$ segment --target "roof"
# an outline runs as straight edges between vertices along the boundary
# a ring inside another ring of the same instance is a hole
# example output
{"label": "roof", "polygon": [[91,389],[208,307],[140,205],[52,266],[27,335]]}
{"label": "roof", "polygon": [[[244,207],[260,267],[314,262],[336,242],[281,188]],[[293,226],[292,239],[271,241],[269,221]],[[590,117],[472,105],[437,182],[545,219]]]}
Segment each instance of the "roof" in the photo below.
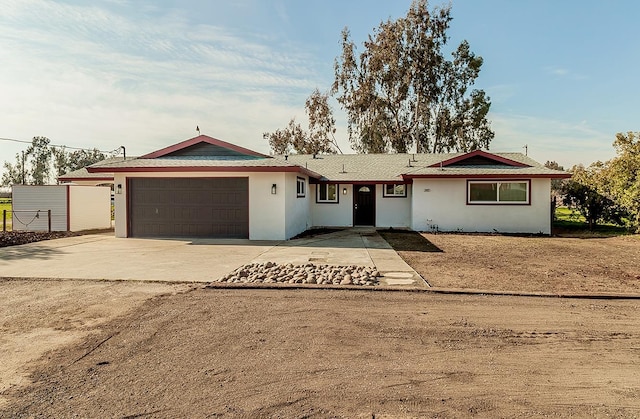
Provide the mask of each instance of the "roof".
{"label": "roof", "polygon": [[[58,177],[58,181],[65,182],[70,182],[80,180],[113,180],[113,176],[107,173],[99,172],[89,172],[86,167],[73,171],[67,173]],[[111,157],[96,163],[90,166],[94,167],[105,164],[116,162],[122,162],[124,157]],[[130,157],[128,160],[136,158],[134,157]]]}
{"label": "roof", "polygon": [[[216,151],[215,156],[233,157],[240,159],[249,157],[258,158],[269,158],[269,156],[262,154],[246,148],[242,147],[205,135],[198,136],[164,148],[140,157],[142,159],[152,159],[164,157],[180,157],[195,154],[189,153],[189,149],[204,145],[208,145]],[[200,154],[202,155],[214,156],[214,154]]]}
{"label": "roof", "polygon": [[180,158],[140,158],[133,160],[121,161],[103,165],[87,167],[90,173],[148,172],[214,172],[218,171],[231,172],[301,172],[315,178],[321,178],[319,174],[281,158],[247,159],[235,160],[205,159],[198,157],[184,157]]}
{"label": "roof", "polygon": [[351,182],[410,182],[415,178],[457,177],[508,178],[566,178],[571,176],[565,172],[549,169],[521,153],[491,153],[479,150],[468,153],[413,154],[343,154],[268,156],[204,135],[196,137],[145,155],[137,159],[100,162],[87,168],[89,174],[93,175],[134,172],[300,172],[322,182],[346,183]]}
{"label": "roof", "polygon": [[[455,177],[546,178],[565,178],[571,176],[565,172],[549,169],[521,153],[473,153],[409,154],[358,154],[324,155],[290,155],[287,160],[322,174],[322,181],[333,182],[408,182],[413,178],[446,177]],[[464,165],[466,159],[479,156],[491,161],[481,165]]]}

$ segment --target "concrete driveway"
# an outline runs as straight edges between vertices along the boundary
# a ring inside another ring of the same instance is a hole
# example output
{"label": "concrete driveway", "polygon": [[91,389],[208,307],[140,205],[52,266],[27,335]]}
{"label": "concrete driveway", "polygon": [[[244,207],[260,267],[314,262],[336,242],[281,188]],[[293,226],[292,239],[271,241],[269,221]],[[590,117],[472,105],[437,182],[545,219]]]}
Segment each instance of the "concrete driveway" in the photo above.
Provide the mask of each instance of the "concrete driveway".
{"label": "concrete driveway", "polygon": [[172,281],[209,282],[221,277],[241,266],[253,262],[267,262],[302,264],[310,262],[320,264],[376,266],[380,272],[388,273],[387,285],[408,285],[419,277],[375,231],[371,229],[348,229],[333,233],[283,242],[279,241],[220,240],[208,239],[155,239],[115,238],[112,233],[87,235],[39,242],[18,246],[0,248],[0,278],[41,278]]}

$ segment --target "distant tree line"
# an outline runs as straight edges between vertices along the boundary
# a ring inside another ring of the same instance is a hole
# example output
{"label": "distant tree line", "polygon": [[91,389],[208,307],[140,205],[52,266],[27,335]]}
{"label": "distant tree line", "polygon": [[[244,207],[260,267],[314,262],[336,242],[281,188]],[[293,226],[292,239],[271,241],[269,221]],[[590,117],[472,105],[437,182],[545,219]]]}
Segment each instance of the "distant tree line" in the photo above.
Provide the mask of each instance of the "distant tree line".
{"label": "distant tree line", "polygon": [[[561,181],[554,181],[552,188],[553,193],[561,197],[563,204],[580,212],[585,218],[592,230],[598,223],[606,222],[628,227],[636,232],[640,232],[640,132],[617,133],[613,146],[617,156],[605,162],[597,161],[586,167],[581,164],[573,166],[569,171],[572,175],[572,179]],[[547,162],[546,167],[561,169],[556,162]]]}
{"label": "distant tree line", "polygon": [[107,155],[96,149],[82,149],[70,151],[63,147],[53,147],[47,137],[38,136],[33,138],[31,143],[24,152],[17,153],[15,163],[4,162],[4,171],[0,184],[4,186],[10,186],[16,184],[43,185],[55,182],[58,176],[87,166],[105,159]]}

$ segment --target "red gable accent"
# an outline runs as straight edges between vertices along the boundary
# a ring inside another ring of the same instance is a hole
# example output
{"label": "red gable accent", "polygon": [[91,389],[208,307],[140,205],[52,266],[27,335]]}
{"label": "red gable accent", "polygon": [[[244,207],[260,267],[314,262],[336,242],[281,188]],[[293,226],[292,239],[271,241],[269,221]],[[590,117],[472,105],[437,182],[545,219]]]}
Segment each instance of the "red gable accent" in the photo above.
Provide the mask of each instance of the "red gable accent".
{"label": "red gable accent", "polygon": [[439,162],[428,167],[445,167],[455,163],[457,163],[473,157],[480,156],[509,166],[520,167],[531,167],[529,165],[509,159],[484,151],[480,150],[476,150],[471,152]]}
{"label": "red gable accent", "polygon": [[158,158],[200,143],[207,143],[232,150],[239,153],[251,156],[270,158],[270,156],[266,155],[217,139],[204,135],[200,135],[195,137],[142,156],[139,158],[146,159],[151,159]]}

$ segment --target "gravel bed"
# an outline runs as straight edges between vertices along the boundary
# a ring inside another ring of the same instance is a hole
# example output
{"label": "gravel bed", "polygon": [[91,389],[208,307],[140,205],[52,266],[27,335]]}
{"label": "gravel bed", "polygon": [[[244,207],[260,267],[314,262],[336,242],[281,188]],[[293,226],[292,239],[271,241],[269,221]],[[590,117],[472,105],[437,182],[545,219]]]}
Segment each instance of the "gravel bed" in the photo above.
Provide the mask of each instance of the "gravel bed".
{"label": "gravel bed", "polygon": [[287,264],[278,264],[271,262],[257,263],[245,265],[213,282],[224,283],[262,283],[303,284],[346,285],[374,286],[379,284],[378,278],[380,274],[375,267],[358,266],[318,265],[311,263],[301,265]]}
{"label": "gravel bed", "polygon": [[79,235],[78,233],[68,232],[41,232],[19,231],[0,231],[0,247],[5,247],[26,244],[40,241],[60,238]]}

